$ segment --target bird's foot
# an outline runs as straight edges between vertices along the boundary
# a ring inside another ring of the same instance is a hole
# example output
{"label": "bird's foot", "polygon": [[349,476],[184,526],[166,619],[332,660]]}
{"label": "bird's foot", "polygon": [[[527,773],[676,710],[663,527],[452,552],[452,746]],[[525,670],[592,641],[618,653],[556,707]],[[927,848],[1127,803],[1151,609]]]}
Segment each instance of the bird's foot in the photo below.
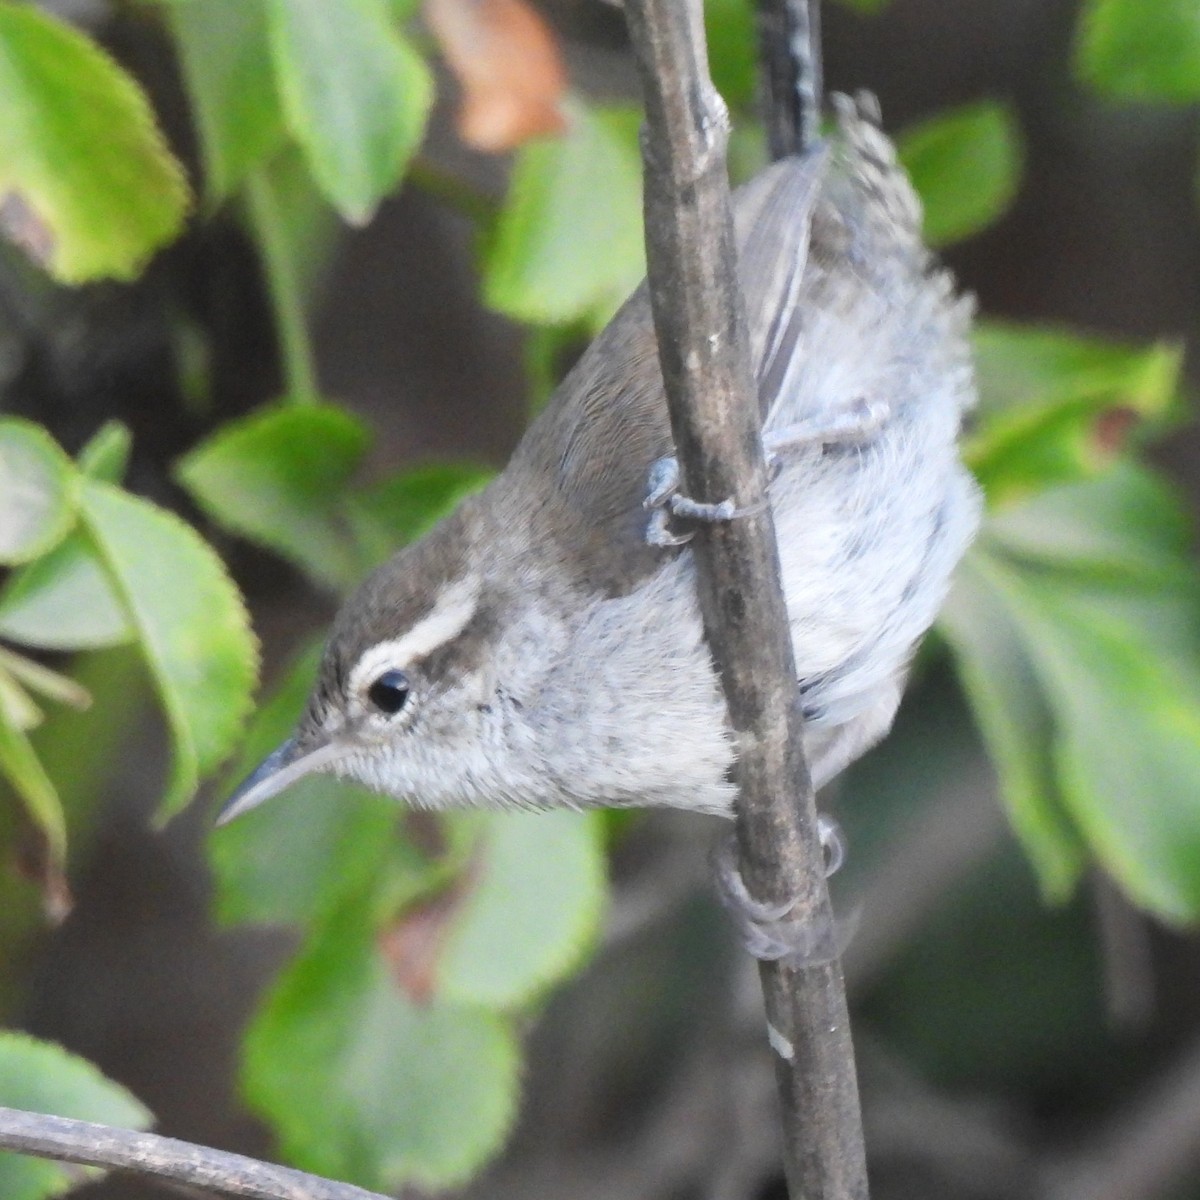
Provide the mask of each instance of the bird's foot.
{"label": "bird's foot", "polygon": [[[774,481],[788,456],[816,445],[848,444],[867,440],[891,417],[891,405],[886,401],[858,398],[844,409],[804,419],[782,429],[764,434],[763,445],[769,480]],[[673,455],[655,460],[649,471],[643,507],[651,512],[645,539],[652,545],[667,547],[685,544],[692,539],[694,531],[673,529],[672,518],[682,522],[710,522],[726,521],[755,510],[737,508],[732,497],[718,503],[699,502],[681,493],[679,463]]]}
{"label": "bird's foot", "polygon": [[669,456],[655,460],[650,469],[643,507],[651,511],[645,539],[651,544],[664,547],[681,545],[691,541],[693,531],[677,531],[671,528],[671,518],[694,522],[714,522],[730,520],[739,514],[732,498],[716,503],[705,503],[694,500],[679,492],[680,475],[678,461],[675,457]]}
{"label": "bird's foot", "polygon": [[[799,898],[777,903],[764,903],[751,897],[737,865],[735,839],[732,833],[720,841],[714,851],[714,866],[722,902],[731,913],[749,953],[761,961],[785,961],[793,967],[819,966],[835,961],[840,955],[848,936],[847,930],[839,927],[828,913],[803,913],[798,911]],[[845,859],[845,847],[840,828],[832,818],[822,814],[818,816],[818,831],[825,858],[825,869],[827,878],[839,869]]]}

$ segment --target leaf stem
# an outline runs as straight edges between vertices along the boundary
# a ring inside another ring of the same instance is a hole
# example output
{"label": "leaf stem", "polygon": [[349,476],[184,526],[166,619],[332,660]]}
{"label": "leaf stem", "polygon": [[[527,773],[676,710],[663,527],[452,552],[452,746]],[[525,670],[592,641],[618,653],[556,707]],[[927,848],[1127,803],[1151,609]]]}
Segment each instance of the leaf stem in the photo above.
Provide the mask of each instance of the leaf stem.
{"label": "leaf stem", "polygon": [[256,242],[273,311],[288,402],[299,405],[317,403],[319,396],[316,365],[295,265],[273,184],[264,168],[248,173],[244,191],[252,232]]}

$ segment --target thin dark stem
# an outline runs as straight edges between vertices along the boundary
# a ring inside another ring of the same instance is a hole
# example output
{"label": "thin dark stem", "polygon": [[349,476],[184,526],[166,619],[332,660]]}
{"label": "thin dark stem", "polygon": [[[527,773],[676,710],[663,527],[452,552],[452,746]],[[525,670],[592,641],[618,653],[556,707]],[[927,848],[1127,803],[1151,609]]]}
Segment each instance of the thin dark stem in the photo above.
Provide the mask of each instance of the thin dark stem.
{"label": "thin dark stem", "polygon": [[[833,930],[811,784],[803,754],[796,677],[771,513],[767,507],[760,421],[746,335],[744,307],[735,279],[735,250],[726,168],[727,117],[709,78],[699,4],[684,0],[627,0],[626,10],[647,104],[643,140],[646,232],[650,291],[675,444],[686,494],[700,501],[719,502],[731,496],[745,516],[699,528],[694,543],[705,630],[724,688],[737,751],[737,827],[742,877],[755,900],[792,906],[790,912],[814,931]],[[795,1200],[862,1200],[868,1195],[857,1088],[841,968],[836,960],[815,965],[764,963],[761,967],[769,1033],[783,1105],[785,1165],[789,1188]]]}
{"label": "thin dark stem", "polygon": [[0,1149],[66,1162],[127,1171],[238,1197],[249,1197],[255,1200],[388,1200],[381,1195],[277,1165],[152,1134],[0,1107]]}
{"label": "thin dark stem", "polygon": [[820,135],[823,83],[819,0],[758,0],[759,57],[763,67],[764,116],[772,159],[805,152],[814,146]]}

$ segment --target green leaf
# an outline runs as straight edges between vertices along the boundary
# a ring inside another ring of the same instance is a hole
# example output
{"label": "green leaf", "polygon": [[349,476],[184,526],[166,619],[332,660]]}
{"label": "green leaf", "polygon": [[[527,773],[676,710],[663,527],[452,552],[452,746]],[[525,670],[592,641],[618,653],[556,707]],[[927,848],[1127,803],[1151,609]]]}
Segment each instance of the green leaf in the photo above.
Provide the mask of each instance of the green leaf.
{"label": "green leaf", "polygon": [[639,282],[645,271],[641,203],[641,165],[637,139],[639,115],[630,109],[593,110],[575,102],[568,111],[569,129],[563,138],[531,140],[519,151],[512,174],[507,198],[485,257],[484,292],[486,304],[515,318],[533,323],[560,323],[586,317],[598,329]]}
{"label": "green leaf", "polygon": [[1050,705],[1008,603],[991,576],[996,567],[980,544],[975,546],[960,566],[949,598],[938,624],[955,651],[956,666],[999,777],[1000,792],[1014,829],[1034,867],[1046,897],[1061,902],[1071,893],[1086,865],[1086,852],[1082,837],[1069,816],[1056,773],[1054,727]]}
{"label": "green leaf", "polygon": [[705,0],[704,11],[710,70],[715,85],[728,106],[748,106],[755,100],[757,47],[753,10],[748,0]]}
{"label": "green leaf", "polygon": [[288,127],[303,149],[319,187],[348,222],[365,224],[382,198],[397,184],[409,159],[421,141],[433,93],[432,78],[423,60],[393,25],[387,0],[349,0],[334,6],[323,0],[267,0],[271,51]]}
{"label": "green leaf", "polygon": [[1022,632],[1052,703],[1058,732],[1056,758],[1063,794],[1072,816],[1107,869],[1138,903],[1170,921],[1188,922],[1200,915],[1200,674],[1192,661],[1174,662],[1152,652],[1133,629],[1093,608],[1081,609],[1052,576],[1011,573],[1005,578],[1005,590],[1018,611]]}
{"label": "green leaf", "polygon": [[1200,100],[1200,7],[1192,0],[1088,0],[1081,16],[1074,63],[1080,79],[1118,99],[1178,102]]}
{"label": "green leaf", "polygon": [[1005,105],[986,100],[943,113],[906,131],[899,140],[899,155],[922,200],[925,212],[924,234],[931,245],[942,246],[971,236],[994,222],[1007,210],[1017,191],[1021,172],[1021,141],[1016,119]]}
{"label": "green leaf", "polygon": [[132,438],[128,427],[118,420],[109,420],[91,438],[78,455],[78,464],[83,473],[94,479],[113,484],[121,483],[127,470],[132,447]]}
{"label": "green leaf", "polygon": [[369,904],[353,903],[328,922],[283,975],[248,1032],[244,1048],[244,1092],[251,1105],[276,1127],[286,1158],[305,1169],[389,1192],[411,1182],[426,1188],[442,1188],[465,1182],[499,1147],[514,1116],[518,1083],[517,1043],[509,1023],[491,1013],[439,1002],[417,1007],[394,983],[373,943]]}
{"label": "green leaf", "polygon": [[228,197],[251,169],[267,158],[284,140],[283,119],[273,77],[268,37],[266,0],[175,0],[167,5],[168,19],[179,53],[200,136],[208,195],[216,202]]}
{"label": "green leaf", "polygon": [[166,147],[144,94],[132,79],[86,36],[29,4],[0,4],[0,131],[0,197],[8,197],[0,209],[0,225],[58,279],[72,284],[102,277],[133,279],[151,253],[180,233],[189,201],[183,170]]}
{"label": "green leaf", "polygon": [[25,562],[49,551],[66,535],[74,521],[78,484],[73,464],[44,429],[30,421],[16,418],[0,419],[0,564]]}
{"label": "green leaf", "polygon": [[967,442],[966,456],[994,505],[1011,495],[1023,496],[1054,483],[1091,477],[1112,467],[1139,419],[1153,426],[1172,413],[1176,403],[1182,360],[1181,349],[1167,343],[1133,348],[1055,331],[1027,329],[990,322],[980,324],[975,340],[981,399],[978,425]]}
{"label": "green leaf", "polygon": [[137,635],[169,722],[175,746],[175,760],[161,810],[169,817],[191,798],[200,774],[213,770],[228,753],[250,707],[256,672],[256,647],[239,594],[211,549],[179,518],[105,483],[86,481],[82,499],[82,516]]}
{"label": "green leaf", "polygon": [[46,839],[50,860],[57,867],[61,867],[66,858],[67,833],[62,806],[57,793],[24,732],[4,720],[0,720],[0,771],[23,801],[28,815]]}
{"label": "green leaf", "polygon": [[481,489],[495,474],[489,469],[467,464],[437,464],[402,472],[350,498],[348,516],[369,563],[375,565],[385,560],[400,547],[418,539],[467,497]]}
{"label": "green leaf", "polygon": [[341,589],[360,576],[363,562],[348,534],[342,495],[365,452],[370,438],[365,428],[349,414],[332,406],[306,405],[265,410],[226,425],[181,461],[176,474],[202,507],[219,523],[280,553],[329,586]]}
{"label": "green leaf", "polygon": [[1028,409],[1044,409],[1078,397],[1090,399],[1096,409],[1118,402],[1147,418],[1160,417],[1169,412],[1176,393],[1182,355],[1177,343],[1161,342],[1144,345],[1116,342],[1071,331],[988,320],[977,323],[973,340],[980,385],[980,412],[989,422],[1006,415],[1021,416]]}
{"label": "green leaf", "polygon": [[987,542],[1010,556],[1049,567],[1084,571],[1106,577],[1125,578],[1143,587],[1158,588],[1177,578],[1187,559],[1191,543],[1191,527],[1181,503],[1164,483],[1146,469],[1132,462],[1121,462],[1099,477],[1034,493],[1019,504],[1006,506],[988,518]]}
{"label": "green leaf", "polygon": [[[317,775],[293,784],[284,796],[253,811],[232,824],[213,831],[209,839],[210,858],[217,878],[216,909],[222,921],[311,925],[319,917],[338,907],[349,895],[359,894],[377,876],[395,841],[402,809],[394,802],[331,777]],[[252,720],[243,750],[228,777],[237,783],[291,733],[301,713],[315,677],[321,649],[318,643],[302,653]]]}
{"label": "green leaf", "polygon": [[[1068,685],[1052,688],[1039,646],[1057,639],[1050,622],[1069,618],[1083,629],[1107,629],[1150,672],[1164,667],[1187,671],[1200,661],[1200,575],[1190,560],[1191,533],[1180,503],[1162,483],[1134,463],[1122,463],[1100,477],[1044,490],[993,513],[959,572],[943,618],[980,723],[1000,771],[1003,792],[1018,830],[1050,895],[1061,896],[1083,864],[1077,839],[1085,835],[1093,851],[1109,861],[1111,853],[1077,812],[1107,802],[1101,792],[1070,786],[1062,766],[1063,740],[1073,723],[1062,701]],[[1096,696],[1111,691],[1110,704],[1120,703],[1115,680],[1081,674],[1069,686]],[[1057,615],[1047,618],[1029,597],[1049,596]],[[1126,728],[1120,723],[1106,735],[1120,745]],[[1130,884],[1128,870],[1118,875],[1142,897],[1146,883]]]}
{"label": "green leaf", "polygon": [[135,634],[123,606],[85,532],[75,530],[51,552],[14,573],[0,593],[0,637],[42,649],[61,651],[104,648],[129,642]]}
{"label": "green leaf", "polygon": [[468,893],[458,906],[438,970],[438,994],[450,1000],[509,1008],[522,1005],[568,972],[578,962],[596,935],[606,896],[602,825],[595,814],[557,812],[489,814],[484,820],[476,867],[467,871]]}
{"label": "green leaf", "polygon": [[[101,1123],[125,1129],[144,1129],[153,1123],[153,1116],[128,1091],[104,1077],[95,1066],[52,1043],[39,1041],[19,1033],[0,1031],[0,1102],[2,1106]],[[0,1194],[7,1200],[37,1200],[62,1194],[77,1186],[81,1173],[94,1178],[100,1171],[0,1151]]]}

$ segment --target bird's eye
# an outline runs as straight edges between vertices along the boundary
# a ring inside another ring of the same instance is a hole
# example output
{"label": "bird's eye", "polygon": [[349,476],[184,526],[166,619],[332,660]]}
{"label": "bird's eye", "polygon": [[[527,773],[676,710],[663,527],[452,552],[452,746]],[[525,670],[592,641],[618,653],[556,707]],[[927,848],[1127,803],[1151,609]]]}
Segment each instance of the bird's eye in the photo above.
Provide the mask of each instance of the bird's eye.
{"label": "bird's eye", "polygon": [[402,671],[392,669],[383,673],[371,684],[367,692],[367,698],[376,709],[389,716],[398,714],[408,701],[410,693],[410,686],[408,678]]}

